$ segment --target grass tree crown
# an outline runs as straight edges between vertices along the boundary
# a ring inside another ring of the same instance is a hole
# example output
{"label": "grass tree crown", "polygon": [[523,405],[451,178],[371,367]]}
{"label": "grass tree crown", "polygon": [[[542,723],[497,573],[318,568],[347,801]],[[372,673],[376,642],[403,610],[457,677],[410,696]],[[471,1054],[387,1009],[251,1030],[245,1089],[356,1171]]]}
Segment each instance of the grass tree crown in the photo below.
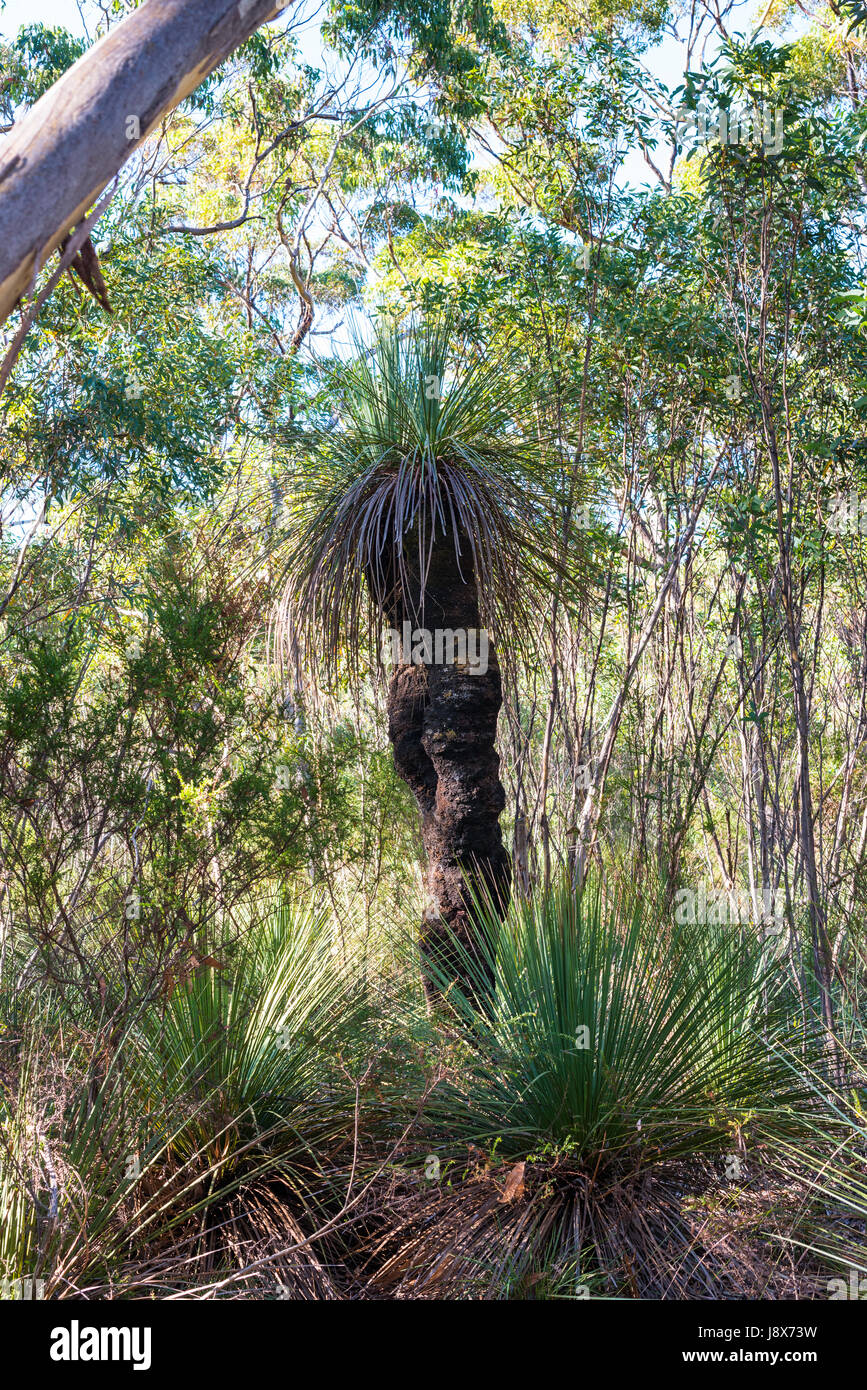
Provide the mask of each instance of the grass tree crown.
{"label": "grass tree crown", "polygon": [[514,352],[506,347],[487,353],[463,341],[449,318],[430,322],[380,323],[367,347],[356,340],[353,360],[335,376],[338,423],[318,432],[314,451],[304,467],[297,508],[296,537],[289,563],[290,587],[302,631],[315,638],[327,662],[346,644],[349,661],[356,661],[377,624],[404,615],[423,626],[431,562],[436,546],[449,545],[461,578],[477,587],[481,618],[493,631],[519,638],[529,635],[533,592],[549,580],[551,560],[546,557],[545,534],[550,535],[550,502],[546,500],[544,444],[529,435],[530,393]]}

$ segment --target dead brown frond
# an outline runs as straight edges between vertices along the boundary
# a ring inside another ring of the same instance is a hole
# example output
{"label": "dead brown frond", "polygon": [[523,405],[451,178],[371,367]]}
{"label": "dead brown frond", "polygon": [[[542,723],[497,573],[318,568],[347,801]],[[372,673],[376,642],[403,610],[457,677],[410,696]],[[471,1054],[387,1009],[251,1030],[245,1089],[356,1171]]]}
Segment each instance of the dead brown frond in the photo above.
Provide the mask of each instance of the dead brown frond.
{"label": "dead brown frond", "polygon": [[362,1272],[364,1298],[462,1299],[616,1298],[713,1300],[810,1297],[816,1286],[816,1273],[805,1256],[796,1256],[775,1238],[793,1217],[796,1205],[791,1190],[770,1180],[731,1188],[707,1162],[692,1161],[655,1172],[593,1175],[560,1160],[505,1168],[476,1162],[452,1182],[434,1184],[404,1180],[383,1204],[378,1228],[369,1235]]}

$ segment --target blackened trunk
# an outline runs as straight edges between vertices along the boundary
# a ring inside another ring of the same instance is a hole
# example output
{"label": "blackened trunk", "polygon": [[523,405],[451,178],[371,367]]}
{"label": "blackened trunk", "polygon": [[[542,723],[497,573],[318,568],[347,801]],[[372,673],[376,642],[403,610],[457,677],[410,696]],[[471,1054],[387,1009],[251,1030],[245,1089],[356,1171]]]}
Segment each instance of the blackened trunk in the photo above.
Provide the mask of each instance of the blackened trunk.
{"label": "blackened trunk", "polygon": [[[511,871],[498,820],[505,803],[495,743],[496,725],[502,699],[500,670],[492,645],[482,633],[480,645],[469,644],[470,654],[484,656],[487,641],[487,661],[465,662],[453,659],[455,652],[447,638],[443,642],[445,660],[399,661],[392,674],[388,698],[389,733],[397,769],[416,797],[428,864],[426,878],[427,900],[420,937],[425,988],[430,999],[442,985],[439,975],[456,982],[473,997],[478,995],[477,981],[462,954],[465,950],[489,984],[486,954],[479,951],[480,925],[474,914],[472,893],[489,896],[502,914],[509,901]],[[422,597],[419,584],[411,595],[400,593],[389,607],[392,624],[402,636],[404,623],[427,629],[436,652],[437,633],[480,633],[477,585],[469,564],[469,548],[464,537],[460,564],[451,537],[435,542]]]}

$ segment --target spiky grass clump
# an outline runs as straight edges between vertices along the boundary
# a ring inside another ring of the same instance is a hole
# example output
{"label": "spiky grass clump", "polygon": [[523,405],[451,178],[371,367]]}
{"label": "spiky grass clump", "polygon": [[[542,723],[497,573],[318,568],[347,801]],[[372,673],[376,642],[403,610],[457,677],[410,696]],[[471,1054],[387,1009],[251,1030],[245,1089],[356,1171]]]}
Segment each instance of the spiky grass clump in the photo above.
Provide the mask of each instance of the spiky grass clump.
{"label": "spiky grass clump", "polygon": [[[247,1288],[260,1296],[335,1297],[336,1289],[326,1254],[335,1247],[315,1236],[341,1204],[336,1181],[356,1133],[353,1053],[365,1047],[366,1009],[352,962],[336,953],[333,935],[320,913],[286,906],[253,919],[239,941],[168,987],[166,993],[109,1043],[101,1034],[68,1050],[62,1067],[66,1094],[41,1095],[39,1069],[22,1059],[17,1103],[5,1095],[11,1132],[21,1135],[17,1153],[0,1155],[0,1190],[6,1215],[15,1217],[16,1236],[4,1242],[2,1272],[8,1277],[46,1276],[49,1296],[193,1296],[204,1284],[224,1284],[230,1297]],[[55,1207],[50,1223],[46,1218],[52,1197],[45,1155],[53,1156]],[[45,1034],[33,1029],[32,1048],[45,1047]],[[40,1148],[24,1140],[34,1132]]]}
{"label": "spiky grass clump", "polygon": [[532,590],[548,583],[552,566],[550,486],[546,482],[546,449],[538,436],[527,435],[532,406],[517,354],[504,348],[487,356],[462,342],[447,317],[432,323],[378,326],[371,346],[356,340],[354,360],[336,376],[331,387],[339,402],[339,423],[319,433],[303,469],[296,517],[297,535],[290,558],[288,594],[299,626],[328,661],[345,640],[351,660],[356,660],[397,594],[421,607],[434,537],[451,538],[463,576],[476,578],[484,620],[489,628],[527,634],[533,613]]}
{"label": "spiky grass clump", "polygon": [[499,1141],[505,1153],[547,1146],[594,1166],[627,1157],[643,1166],[703,1151],[715,1151],[745,1128],[778,1127],[805,1092],[773,1044],[792,1037],[792,1010],[779,974],[759,945],[727,927],[657,924],[634,902],[605,903],[599,891],[559,886],[516,904],[498,935],[493,921],[495,988],[491,1019],[478,1016],[459,995],[453,1004],[471,1051],[462,1102],[454,1119],[475,1143]]}
{"label": "spiky grass clump", "polygon": [[761,947],[729,929],[652,924],[637,904],[607,903],[591,888],[577,895],[566,885],[514,905],[501,931],[489,922],[495,984],[486,1014],[452,990],[452,1027],[457,1031],[459,1060],[432,1104],[431,1149],[453,1165],[450,1183],[407,1194],[391,1228],[380,1239],[373,1278],[374,1287],[397,1287],[416,1298],[435,1288],[435,1296],[500,1296],[546,1266],[546,1275],[561,1283],[571,1269],[630,1296],[738,1296],[737,1269],[708,1272],[685,1198],[722,1174],[724,1155],[756,1171],[771,1144],[800,1133],[811,1098],[778,1046],[793,1035],[792,1009],[780,973]]}

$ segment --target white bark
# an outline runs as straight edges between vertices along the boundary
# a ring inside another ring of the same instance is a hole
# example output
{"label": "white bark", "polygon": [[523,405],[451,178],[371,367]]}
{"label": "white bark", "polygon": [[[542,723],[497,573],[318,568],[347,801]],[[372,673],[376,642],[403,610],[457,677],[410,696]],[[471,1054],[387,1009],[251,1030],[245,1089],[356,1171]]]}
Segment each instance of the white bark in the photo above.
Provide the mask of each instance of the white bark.
{"label": "white bark", "polygon": [[82,218],[142,140],[238,46],[286,6],[273,0],[145,0],[144,4],[82,56],[28,112],[0,145],[0,324],[6,319],[22,295],[31,289],[43,264],[65,235]]}

